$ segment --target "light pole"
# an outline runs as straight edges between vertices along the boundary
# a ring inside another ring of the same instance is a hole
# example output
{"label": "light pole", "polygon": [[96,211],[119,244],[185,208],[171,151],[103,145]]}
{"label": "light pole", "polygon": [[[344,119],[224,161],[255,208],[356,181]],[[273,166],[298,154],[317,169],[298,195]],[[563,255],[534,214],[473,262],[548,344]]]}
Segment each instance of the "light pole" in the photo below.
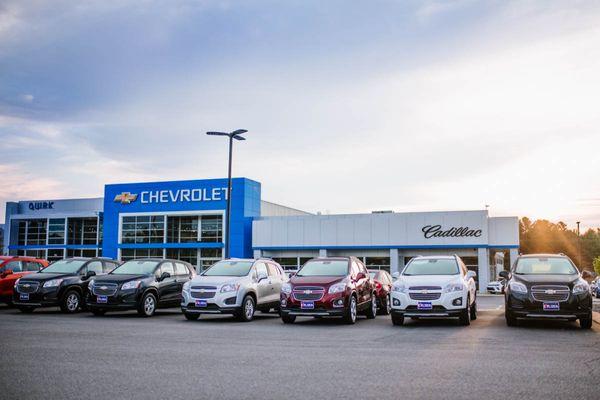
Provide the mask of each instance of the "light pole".
{"label": "light pole", "polygon": [[577,226],[577,230],[578,244],[578,249],[579,267],[580,269],[583,268],[582,261],[581,246],[580,227],[580,221],[578,221],[576,222]]}
{"label": "light pole", "polygon": [[227,202],[225,224],[225,235],[224,258],[227,259],[230,257],[230,225],[231,203],[232,181],[232,159],[233,139],[240,140],[246,140],[242,135],[248,131],[243,129],[239,129],[229,133],[221,132],[207,132],[207,135],[220,136],[227,136],[229,139],[229,148],[228,171],[228,179]]}

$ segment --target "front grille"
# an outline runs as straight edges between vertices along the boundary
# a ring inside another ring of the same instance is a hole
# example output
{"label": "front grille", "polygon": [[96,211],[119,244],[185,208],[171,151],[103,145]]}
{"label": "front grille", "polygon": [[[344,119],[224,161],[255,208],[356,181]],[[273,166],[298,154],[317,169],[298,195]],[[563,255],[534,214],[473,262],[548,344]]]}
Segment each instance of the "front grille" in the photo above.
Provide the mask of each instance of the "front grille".
{"label": "front grille", "polygon": [[40,284],[39,282],[31,281],[20,281],[18,285],[16,285],[16,288],[19,293],[35,293],[38,289]]}
{"label": "front grille", "polygon": [[216,291],[217,287],[215,286],[192,286],[191,289],[194,290],[199,290],[212,291]]}
{"label": "front grille", "polygon": [[569,299],[570,291],[569,287],[560,285],[541,285],[537,286],[532,286],[531,290],[534,300],[542,302],[564,302]]}
{"label": "front grille", "polygon": [[326,290],[322,287],[312,286],[299,286],[294,288],[293,292],[293,296],[295,300],[302,301],[317,301],[322,299]]}
{"label": "front grille", "polygon": [[436,300],[440,298],[441,294],[442,293],[409,293],[410,298],[413,300]]}
{"label": "front grille", "polygon": [[432,291],[441,290],[442,288],[438,286],[413,286],[408,288],[412,291],[428,290]]}
{"label": "front grille", "polygon": [[200,299],[210,299],[215,297],[216,292],[212,291],[213,292],[205,291],[193,291],[192,289],[191,294],[191,295],[193,298]]}
{"label": "front grille", "polygon": [[91,290],[94,295],[107,296],[112,296],[116,294],[118,288],[118,284],[109,283],[105,284],[101,283],[95,283]]}

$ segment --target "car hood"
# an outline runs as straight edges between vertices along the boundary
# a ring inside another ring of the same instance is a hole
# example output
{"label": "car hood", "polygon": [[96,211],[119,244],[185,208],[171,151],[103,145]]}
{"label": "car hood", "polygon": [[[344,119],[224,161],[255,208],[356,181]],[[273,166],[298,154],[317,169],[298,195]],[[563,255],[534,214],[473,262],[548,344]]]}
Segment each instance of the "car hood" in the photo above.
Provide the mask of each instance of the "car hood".
{"label": "car hood", "polygon": [[538,284],[557,285],[555,284],[569,285],[579,280],[579,275],[547,275],[543,274],[537,275],[525,275],[513,274],[513,279],[517,281],[522,282],[526,284]]}
{"label": "car hood", "polygon": [[133,280],[145,279],[151,277],[147,275],[123,274],[108,274],[106,275],[102,275],[94,277],[93,278],[96,284],[103,283],[121,283]]}
{"label": "car hood", "polygon": [[439,286],[443,288],[445,286],[452,282],[457,282],[460,280],[460,276],[456,275],[425,275],[409,276],[403,275],[396,281],[404,283],[409,286]]}
{"label": "car hood", "polygon": [[330,285],[341,281],[347,277],[333,276],[311,276],[303,277],[299,276],[295,276],[290,279],[290,283],[294,285]]}
{"label": "car hood", "polygon": [[24,280],[31,281],[37,281],[41,282],[53,279],[64,278],[75,276],[78,274],[70,274],[50,273],[46,273],[40,272],[42,273],[35,273],[29,274],[24,277]]}
{"label": "car hood", "polygon": [[219,276],[196,276],[190,281],[190,285],[205,285],[220,286],[226,284],[238,282],[248,277],[245,276],[241,277]]}

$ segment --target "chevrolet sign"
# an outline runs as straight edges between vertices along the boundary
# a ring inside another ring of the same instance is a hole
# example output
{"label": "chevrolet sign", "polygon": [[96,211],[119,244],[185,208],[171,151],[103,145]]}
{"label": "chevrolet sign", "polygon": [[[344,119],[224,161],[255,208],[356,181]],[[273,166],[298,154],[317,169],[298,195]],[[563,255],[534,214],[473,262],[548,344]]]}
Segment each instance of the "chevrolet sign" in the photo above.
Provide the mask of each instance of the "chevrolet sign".
{"label": "chevrolet sign", "polygon": [[137,194],[132,194],[129,192],[124,192],[120,194],[115,196],[114,201],[115,202],[119,202],[122,204],[129,204],[136,201],[138,196]]}

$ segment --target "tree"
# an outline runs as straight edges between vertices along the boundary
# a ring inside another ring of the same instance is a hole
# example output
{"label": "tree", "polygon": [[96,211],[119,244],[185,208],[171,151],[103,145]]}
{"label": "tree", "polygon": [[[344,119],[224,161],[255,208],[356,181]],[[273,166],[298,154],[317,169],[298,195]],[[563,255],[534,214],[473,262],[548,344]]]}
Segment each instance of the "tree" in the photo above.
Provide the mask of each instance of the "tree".
{"label": "tree", "polygon": [[600,276],[600,255],[593,260],[593,264],[594,270],[598,276],[599,274]]}

